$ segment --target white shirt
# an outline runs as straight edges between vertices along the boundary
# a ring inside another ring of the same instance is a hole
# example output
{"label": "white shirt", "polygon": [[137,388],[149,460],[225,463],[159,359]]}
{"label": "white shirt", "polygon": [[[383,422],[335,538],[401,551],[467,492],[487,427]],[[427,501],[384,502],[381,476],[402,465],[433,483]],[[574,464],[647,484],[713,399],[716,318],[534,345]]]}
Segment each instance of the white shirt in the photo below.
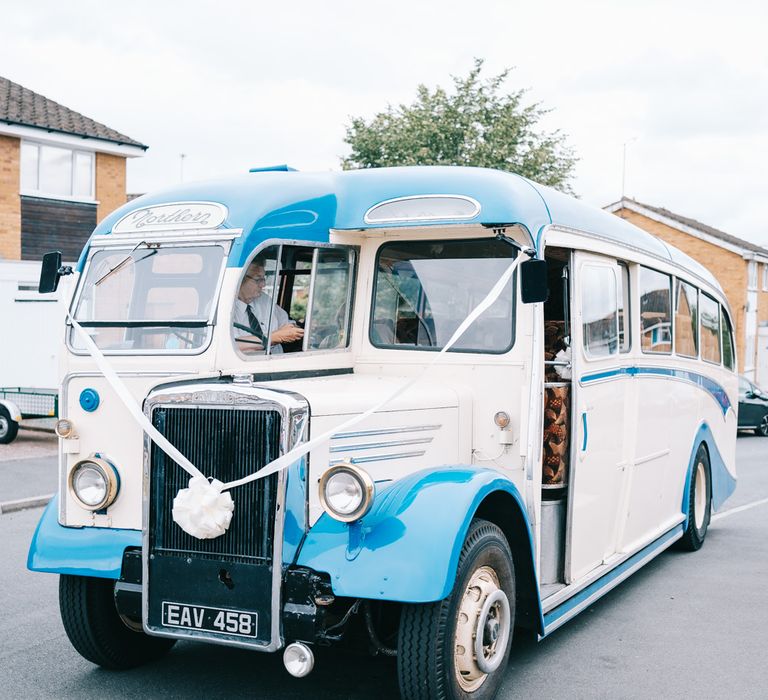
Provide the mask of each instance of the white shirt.
{"label": "white shirt", "polygon": [[[270,296],[263,293],[249,304],[260,326],[265,339],[273,332],[286,324],[295,325],[283,308],[273,303]],[[245,327],[250,327],[250,322],[247,314],[245,302],[236,297],[234,304],[234,322]],[[232,334],[235,338],[252,334],[249,332],[235,327]],[[271,354],[283,353],[282,345],[278,344],[271,344]],[[267,329],[267,325],[271,313],[271,320],[269,332]]]}

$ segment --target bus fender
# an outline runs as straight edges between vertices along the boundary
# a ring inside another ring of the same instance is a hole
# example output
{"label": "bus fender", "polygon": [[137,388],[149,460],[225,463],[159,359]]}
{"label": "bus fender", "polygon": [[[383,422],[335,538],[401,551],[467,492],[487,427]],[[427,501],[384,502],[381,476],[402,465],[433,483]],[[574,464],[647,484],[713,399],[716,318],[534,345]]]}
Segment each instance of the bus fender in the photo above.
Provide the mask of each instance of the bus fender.
{"label": "bus fender", "polygon": [[22,420],[22,415],[17,405],[13,402],[9,400],[5,399],[0,399],[0,406],[6,408],[12,420],[18,423]]}
{"label": "bus fender", "polygon": [[58,496],[55,496],[47,506],[34,533],[28,554],[27,569],[34,571],[116,579],[120,578],[124,551],[128,547],[141,547],[142,531],[106,528],[86,527],[64,527],[58,523]]}
{"label": "bus fender", "polygon": [[324,513],[309,531],[296,564],[329,574],[334,593],[339,596],[416,603],[434,602],[445,598],[451,591],[455,578],[460,553],[473,516],[484,517],[483,503],[503,499],[507,510],[519,510],[518,526],[513,531],[505,530],[513,552],[522,550],[528,558],[532,582],[527,582],[535,587],[535,574],[532,563],[533,540],[523,500],[515,484],[498,472],[485,468],[461,466],[429,469],[414,473],[377,490],[371,510],[357,523],[345,524]]}

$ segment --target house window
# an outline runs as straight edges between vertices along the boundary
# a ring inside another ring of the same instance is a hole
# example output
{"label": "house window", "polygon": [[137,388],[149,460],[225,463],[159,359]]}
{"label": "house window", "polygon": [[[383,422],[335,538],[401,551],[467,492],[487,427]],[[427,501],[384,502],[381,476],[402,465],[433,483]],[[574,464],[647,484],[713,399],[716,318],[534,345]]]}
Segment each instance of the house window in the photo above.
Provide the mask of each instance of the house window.
{"label": "house window", "polygon": [[763,274],[762,287],[763,291],[768,291],[768,264],[763,264],[762,268]]}
{"label": "house window", "polygon": [[55,146],[23,141],[21,145],[21,193],[34,196],[68,198],[92,200],[94,196],[94,153]]}
{"label": "house window", "polygon": [[748,289],[752,290],[756,290],[758,287],[758,278],[757,261],[749,261],[748,266]]}

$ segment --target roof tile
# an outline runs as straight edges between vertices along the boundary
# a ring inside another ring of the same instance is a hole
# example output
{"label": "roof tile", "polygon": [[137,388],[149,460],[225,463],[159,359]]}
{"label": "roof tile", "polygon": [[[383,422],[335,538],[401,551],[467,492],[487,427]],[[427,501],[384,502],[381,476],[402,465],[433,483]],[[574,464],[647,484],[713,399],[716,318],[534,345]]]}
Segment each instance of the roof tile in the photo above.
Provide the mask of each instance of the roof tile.
{"label": "roof tile", "polygon": [[617,207],[626,202],[651,211],[682,224],[695,229],[735,246],[763,255],[768,256],[768,249],[719,230],[715,228],[702,223],[694,219],[682,216],[664,208],[649,205],[628,197],[624,197],[624,199],[605,208]]}
{"label": "roof tile", "polygon": [[20,85],[0,76],[0,120],[10,124],[29,126],[56,132],[97,139],[146,149],[147,146],[123,134]]}

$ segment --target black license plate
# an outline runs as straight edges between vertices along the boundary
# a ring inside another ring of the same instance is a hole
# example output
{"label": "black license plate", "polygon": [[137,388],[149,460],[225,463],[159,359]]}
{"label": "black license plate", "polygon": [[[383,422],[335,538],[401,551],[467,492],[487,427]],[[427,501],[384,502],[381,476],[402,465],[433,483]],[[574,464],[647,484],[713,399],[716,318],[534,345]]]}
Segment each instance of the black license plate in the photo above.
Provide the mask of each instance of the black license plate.
{"label": "black license plate", "polygon": [[258,622],[258,616],[257,612],[229,609],[225,609],[163,601],[162,606],[162,624],[167,627],[209,632],[214,634],[231,635],[252,638],[257,638]]}

